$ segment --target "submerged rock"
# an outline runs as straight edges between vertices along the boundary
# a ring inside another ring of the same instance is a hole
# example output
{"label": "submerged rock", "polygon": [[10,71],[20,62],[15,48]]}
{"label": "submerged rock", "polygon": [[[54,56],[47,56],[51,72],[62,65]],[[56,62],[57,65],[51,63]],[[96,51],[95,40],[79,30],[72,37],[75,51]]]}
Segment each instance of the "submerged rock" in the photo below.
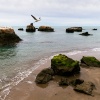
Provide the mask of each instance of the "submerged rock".
{"label": "submerged rock", "polygon": [[70,58],[65,55],[59,54],[60,55],[54,56],[51,60],[51,68],[54,70],[55,74],[60,75],[68,75],[66,76],[72,75],[76,73],[79,73],[80,71],[79,62],[78,61],[74,61],[74,60]]}
{"label": "submerged rock", "polygon": [[54,32],[54,29],[52,27],[48,26],[40,26],[38,30],[39,31],[52,32]]}
{"label": "submerged rock", "polygon": [[36,30],[34,26],[33,27],[33,23],[32,23],[26,27],[26,32],[35,32]]}
{"label": "submerged rock", "polygon": [[44,69],[37,75],[35,82],[38,84],[44,84],[48,82],[52,79],[53,79],[54,71],[52,69],[48,68]]}
{"label": "submerged rock", "polygon": [[20,39],[19,36],[16,35],[14,29],[7,27],[0,27],[0,46],[7,45],[9,45],[17,43],[20,41],[22,40]]}
{"label": "submerged rock", "polygon": [[73,89],[78,92],[83,93],[90,95],[92,95],[92,92],[94,88],[95,90],[95,85],[91,82],[83,82],[82,84],[78,85]]}
{"label": "submerged rock", "polygon": [[70,27],[72,28],[68,28],[67,27],[66,32],[70,33],[77,32],[82,32],[82,27]]}
{"label": "submerged rock", "polygon": [[86,66],[93,67],[100,67],[100,61],[95,58],[96,57],[86,56],[88,57],[83,56],[81,60],[81,64],[85,64]]}
{"label": "submerged rock", "polygon": [[85,32],[78,35],[88,36],[93,34],[91,34],[87,33],[89,32]]}

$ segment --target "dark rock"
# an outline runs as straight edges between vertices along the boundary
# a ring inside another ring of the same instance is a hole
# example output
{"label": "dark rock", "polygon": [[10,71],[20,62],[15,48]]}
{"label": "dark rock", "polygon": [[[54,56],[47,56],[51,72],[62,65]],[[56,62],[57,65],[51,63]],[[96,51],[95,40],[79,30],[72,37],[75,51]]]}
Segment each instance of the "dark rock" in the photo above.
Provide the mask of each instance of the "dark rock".
{"label": "dark rock", "polygon": [[65,55],[60,54],[56,56],[54,56],[51,60],[51,68],[54,70],[55,74],[60,75],[67,75],[67,76],[75,74],[80,72],[79,62],[78,61],[74,61],[74,60],[70,58]]}
{"label": "dark rock", "polygon": [[52,32],[54,32],[54,29],[49,26],[40,26],[38,30],[39,31]]}
{"label": "dark rock", "polygon": [[59,83],[60,86],[68,86],[69,84],[68,80],[65,78],[61,78],[60,82]]}
{"label": "dark rock", "polygon": [[25,29],[22,28],[17,29],[23,31]]}
{"label": "dark rock", "polygon": [[83,83],[85,81],[81,79],[77,79],[72,81],[71,80],[71,85],[75,86]]}
{"label": "dark rock", "polygon": [[44,84],[48,82],[52,79],[53,79],[54,71],[52,69],[48,68],[44,69],[37,75],[35,82],[38,84]]}
{"label": "dark rock", "polygon": [[74,33],[74,30],[69,28],[65,30],[67,31],[65,32],[70,33]]}
{"label": "dark rock", "polygon": [[88,36],[93,34],[91,34],[87,33],[89,32],[85,32],[78,35]]}
{"label": "dark rock", "polygon": [[91,30],[98,30],[95,28],[93,29]]}
{"label": "dark rock", "polygon": [[72,28],[68,28],[67,27],[66,32],[70,33],[77,32],[82,32],[82,27],[70,27]]}
{"label": "dark rock", "polygon": [[95,58],[96,57],[92,57],[88,56],[88,57],[83,56],[81,60],[81,63],[86,65],[90,67],[100,67],[100,61]]}
{"label": "dark rock", "polygon": [[14,29],[10,28],[5,27],[7,28],[3,27],[1,27],[0,30],[0,46],[9,45],[10,45],[20,42],[18,41],[22,41],[21,40],[15,33]]}
{"label": "dark rock", "polygon": [[33,23],[32,23],[26,27],[26,32],[35,32],[36,30],[36,29],[33,25]]}
{"label": "dark rock", "polygon": [[91,82],[83,82],[82,84],[78,85],[73,89],[78,92],[83,93],[90,95],[92,95],[92,92],[94,88],[95,90],[95,85]]}

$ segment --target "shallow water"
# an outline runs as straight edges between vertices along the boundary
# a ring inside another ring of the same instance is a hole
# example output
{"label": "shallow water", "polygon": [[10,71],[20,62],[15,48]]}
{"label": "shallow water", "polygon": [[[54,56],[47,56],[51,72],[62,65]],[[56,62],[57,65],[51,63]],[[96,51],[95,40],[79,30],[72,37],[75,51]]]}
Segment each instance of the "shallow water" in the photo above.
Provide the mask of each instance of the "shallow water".
{"label": "shallow water", "polygon": [[[56,27],[58,26],[53,26],[55,32],[41,32],[37,31],[33,33],[28,33],[24,31],[18,31],[19,26],[15,27],[13,27],[16,33],[23,41],[13,46],[1,47],[0,48],[0,86],[3,87],[8,87],[4,85],[11,83],[10,84],[14,81],[17,83],[24,78],[29,74],[39,65],[43,63],[51,56],[55,54],[62,53],[66,53],[69,55],[81,54],[82,52],[91,51],[100,51],[100,30],[99,26],[84,26],[83,29],[84,29],[83,32],[84,32],[88,31],[91,34],[93,34],[93,36],[89,36],[87,37],[79,35],[81,32],[70,33],[66,33],[65,30],[68,26],[62,26]],[[95,31],[91,30],[94,28],[96,28],[99,30]],[[24,27],[23,27],[24,29],[26,28]]]}

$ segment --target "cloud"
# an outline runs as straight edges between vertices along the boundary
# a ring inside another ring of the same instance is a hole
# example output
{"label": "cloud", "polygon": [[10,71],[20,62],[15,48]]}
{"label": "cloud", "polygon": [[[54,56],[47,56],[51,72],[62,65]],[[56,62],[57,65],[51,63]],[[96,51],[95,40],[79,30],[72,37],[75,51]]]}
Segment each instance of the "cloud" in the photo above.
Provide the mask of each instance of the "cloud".
{"label": "cloud", "polygon": [[[47,17],[52,19],[52,17],[55,18],[61,18],[62,21],[62,18],[69,19],[71,20],[72,18],[75,19],[94,19],[94,21],[97,17],[99,20],[100,14],[100,1],[98,0],[78,0],[80,1],[76,0],[27,0],[29,1],[23,0],[0,0],[0,15],[1,20],[5,20],[6,19],[11,21],[12,22],[16,22],[16,20],[20,20],[21,17],[22,19],[21,23],[24,19],[25,20],[25,24],[26,23],[31,21],[30,15],[32,14],[36,16],[37,17],[41,17],[45,18]],[[27,21],[28,20],[30,21]]]}

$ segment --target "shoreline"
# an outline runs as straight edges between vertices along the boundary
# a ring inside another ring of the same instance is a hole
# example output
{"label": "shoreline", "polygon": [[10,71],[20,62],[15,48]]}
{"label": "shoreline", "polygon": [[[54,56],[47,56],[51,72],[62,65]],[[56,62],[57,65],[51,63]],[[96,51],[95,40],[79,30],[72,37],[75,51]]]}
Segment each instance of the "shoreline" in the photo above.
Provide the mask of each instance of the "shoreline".
{"label": "shoreline", "polygon": [[[79,77],[86,80],[86,81],[90,81],[94,83],[94,85],[95,83],[98,90],[93,91],[94,97],[79,93],[75,92],[71,86],[65,87],[58,87],[60,86],[56,83],[59,81],[59,77],[58,76],[58,80],[54,81],[53,80],[51,81],[47,84],[36,85],[36,83],[34,81],[37,74],[44,68],[46,68],[50,67],[50,59],[48,59],[47,62],[46,62],[41,65],[31,73],[28,77],[23,80],[18,84],[11,89],[8,95],[5,99],[6,100],[34,100],[32,99],[37,100],[52,100],[50,99],[55,100],[63,100],[61,99],[66,100],[68,97],[69,99],[70,100],[79,100],[77,99],[85,100],[98,100],[99,97],[100,99],[100,88],[99,90],[100,86],[99,84],[100,82],[100,68],[81,68],[81,71],[79,76],[77,77]],[[78,61],[83,57],[81,56],[94,56],[98,59],[100,60],[99,53],[100,55],[100,51],[89,51],[85,52],[75,54],[69,55],[68,56],[68,52],[67,55],[67,56],[75,60],[79,60]],[[66,54],[67,53],[62,53],[62,54]],[[83,96],[83,99],[82,98]]]}

